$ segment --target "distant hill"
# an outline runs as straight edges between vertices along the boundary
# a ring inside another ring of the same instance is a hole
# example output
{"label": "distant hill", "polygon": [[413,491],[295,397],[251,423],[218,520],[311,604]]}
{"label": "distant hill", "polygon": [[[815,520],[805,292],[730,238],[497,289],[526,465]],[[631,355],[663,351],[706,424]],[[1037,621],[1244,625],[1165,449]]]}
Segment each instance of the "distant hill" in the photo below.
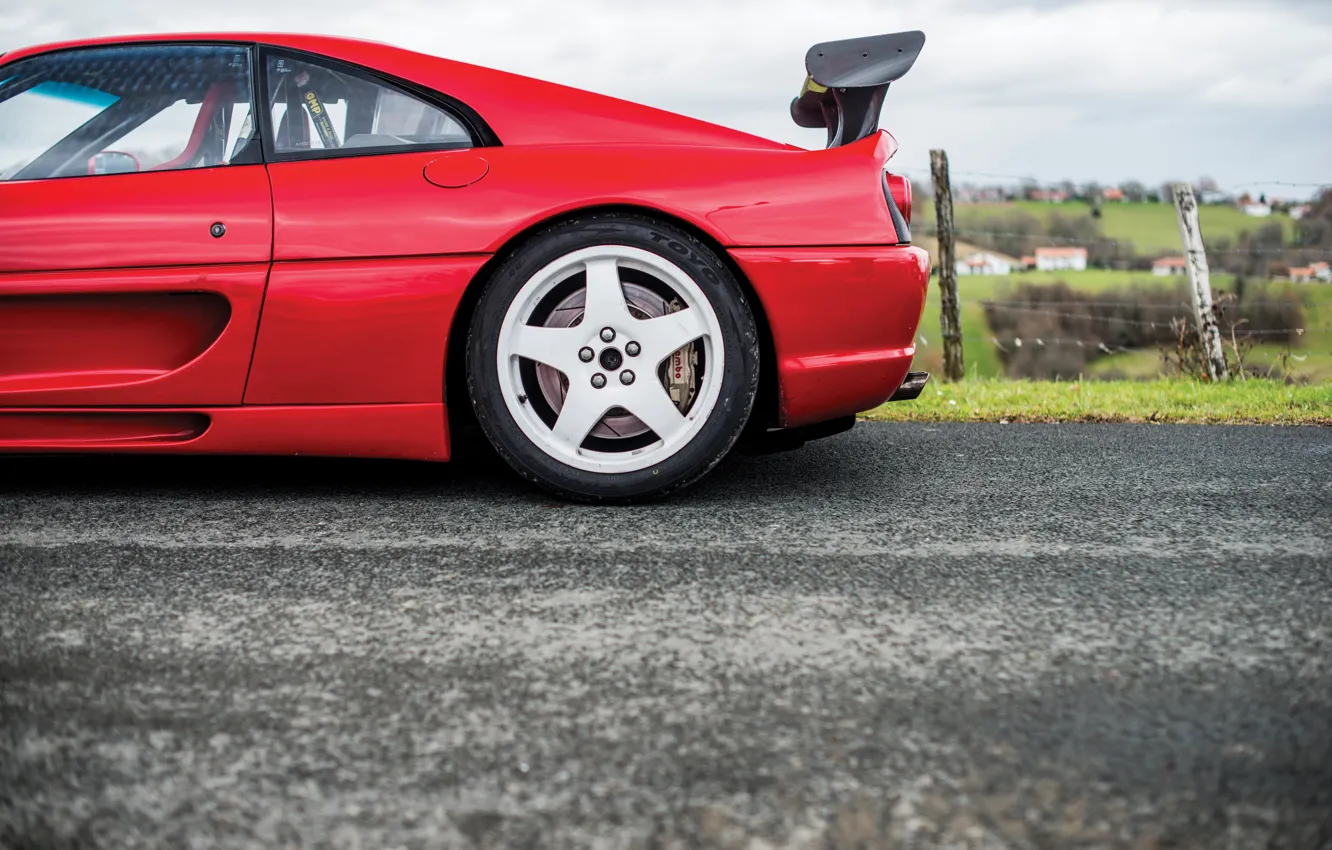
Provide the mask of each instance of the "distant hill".
{"label": "distant hill", "polygon": [[[1102,207],[1101,228],[1107,238],[1132,242],[1135,253],[1144,256],[1160,256],[1181,252],[1175,212],[1171,203],[1132,203],[1106,202]],[[1254,231],[1271,222],[1280,222],[1289,240],[1293,229],[1292,219],[1282,214],[1275,214],[1268,218],[1255,218],[1232,206],[1205,205],[1200,208],[1200,223],[1205,239],[1227,236],[1233,239],[1243,230]],[[966,237],[963,226],[968,216],[979,213],[989,216],[1008,210],[1025,212],[1038,217],[1045,217],[1054,212],[1066,217],[1091,216],[1091,205],[1080,201],[1071,201],[1059,204],[1028,201],[1003,203],[957,204],[955,213],[960,235]],[[914,206],[919,221],[933,223],[934,212],[932,201],[925,199]]]}

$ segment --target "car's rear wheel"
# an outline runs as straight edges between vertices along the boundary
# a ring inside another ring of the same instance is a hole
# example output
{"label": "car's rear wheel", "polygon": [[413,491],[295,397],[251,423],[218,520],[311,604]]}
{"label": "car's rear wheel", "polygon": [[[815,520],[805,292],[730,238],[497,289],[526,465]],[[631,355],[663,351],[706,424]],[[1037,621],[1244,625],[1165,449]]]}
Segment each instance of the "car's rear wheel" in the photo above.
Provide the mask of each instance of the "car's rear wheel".
{"label": "car's rear wheel", "polygon": [[468,337],[468,385],[479,423],[496,450],[524,477],[565,496],[588,500],[628,500],[657,497],[697,480],[725,456],[745,426],[757,391],[759,367],[758,332],[740,286],[720,258],[696,238],[675,228],[635,215],[594,215],[553,226],[524,245],[495,272],[478,304]]}

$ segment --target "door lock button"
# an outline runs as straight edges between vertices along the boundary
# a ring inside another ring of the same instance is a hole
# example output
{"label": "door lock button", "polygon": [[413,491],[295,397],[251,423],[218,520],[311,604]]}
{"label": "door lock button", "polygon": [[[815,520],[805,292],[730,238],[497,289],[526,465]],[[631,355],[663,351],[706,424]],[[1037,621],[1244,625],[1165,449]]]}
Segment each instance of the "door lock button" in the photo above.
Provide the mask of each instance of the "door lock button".
{"label": "door lock button", "polygon": [[210,231],[211,236],[215,238],[221,238],[226,232],[226,227],[224,223],[220,222],[211,224]]}

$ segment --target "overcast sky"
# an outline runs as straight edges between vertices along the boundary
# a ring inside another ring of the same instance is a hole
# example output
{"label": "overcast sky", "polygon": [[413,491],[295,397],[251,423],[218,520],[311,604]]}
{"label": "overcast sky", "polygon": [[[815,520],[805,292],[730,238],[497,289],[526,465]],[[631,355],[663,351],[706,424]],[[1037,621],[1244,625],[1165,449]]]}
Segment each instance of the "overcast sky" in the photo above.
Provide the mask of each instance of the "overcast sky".
{"label": "overcast sky", "polygon": [[[821,147],[822,133],[794,127],[787,108],[803,79],[803,52],[817,41],[921,28],[929,39],[915,69],[890,91],[882,122],[902,143],[895,167],[923,177],[932,146],[948,150],[954,171],[1108,182],[1134,178],[1150,183],[1210,174],[1225,188],[1261,181],[1332,182],[1332,0],[723,0],[672,0],[652,4],[630,0],[330,0],[289,3],[255,0],[209,3],[132,0],[8,0],[0,9],[0,50],[59,39],[145,31],[253,30],[308,31],[365,37],[623,97],[805,146]],[[1267,188],[1284,195],[1308,195],[1313,188]]]}

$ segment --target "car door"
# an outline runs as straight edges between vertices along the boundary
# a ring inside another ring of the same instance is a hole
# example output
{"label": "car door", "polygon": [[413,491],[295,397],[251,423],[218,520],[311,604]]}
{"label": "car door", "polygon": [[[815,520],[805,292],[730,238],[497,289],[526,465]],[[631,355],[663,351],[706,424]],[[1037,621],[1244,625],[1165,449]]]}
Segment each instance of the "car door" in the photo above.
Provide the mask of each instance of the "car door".
{"label": "car door", "polygon": [[255,120],[251,46],[218,44],[141,44],[57,51],[0,66],[0,407],[187,406],[239,404],[242,400],[271,254],[273,208]]}
{"label": "car door", "polygon": [[265,47],[262,54],[263,121],[275,212],[273,266],[245,402],[253,404],[436,403],[442,401],[444,358],[451,319],[465,288],[487,257],[460,250],[458,221],[468,219],[469,187],[484,178],[489,165],[474,147],[475,131],[463,114],[430,93],[326,57]]}

